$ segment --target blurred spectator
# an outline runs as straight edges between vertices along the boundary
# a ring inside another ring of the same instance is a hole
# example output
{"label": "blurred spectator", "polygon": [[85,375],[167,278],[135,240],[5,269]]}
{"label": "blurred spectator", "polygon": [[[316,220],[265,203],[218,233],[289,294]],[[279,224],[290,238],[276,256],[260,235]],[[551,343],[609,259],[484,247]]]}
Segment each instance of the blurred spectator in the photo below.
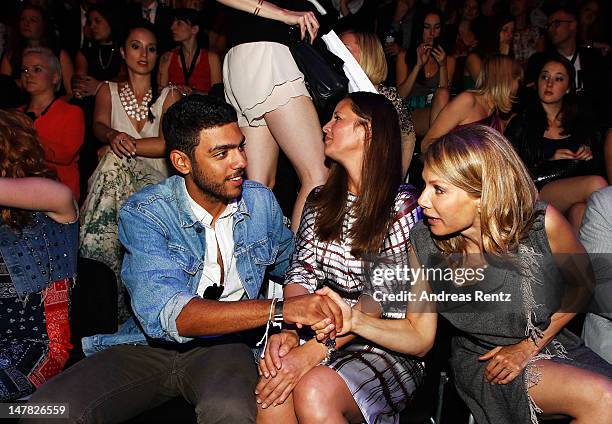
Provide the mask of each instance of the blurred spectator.
{"label": "blurred spectator", "polygon": [[549,58],[541,70],[537,84],[538,98],[533,104],[528,104],[524,111],[511,120],[505,133],[530,171],[540,192],[540,197],[553,205],[556,209],[565,214],[577,233],[580,226],[588,198],[595,191],[607,185],[606,179],[594,174],[598,171],[596,164],[603,162],[601,152],[602,133],[596,131],[588,115],[578,113],[575,94],[574,71],[570,61],[558,55]]}
{"label": "blurred spectator", "polygon": [[48,47],[58,56],[61,66],[63,88],[68,98],[72,96],[70,81],[73,73],[73,64],[67,52],[59,48],[59,43],[51,24],[47,11],[38,6],[30,5],[26,4],[21,11],[18,27],[13,33],[13,37],[9,49],[4,56],[0,65],[0,73],[11,76],[16,80],[20,80],[20,75],[21,63],[23,52],[27,47]]}
{"label": "blurred spectator", "polygon": [[195,9],[174,9],[174,20],[171,27],[174,42],[180,43],[178,47],[162,55],[158,73],[158,84],[162,87],[172,84],[183,87],[182,91],[189,91],[194,90],[201,93],[208,93],[213,85],[222,82],[222,73],[219,55],[204,48],[199,40],[201,28],[198,14]]}
{"label": "blurred spectator", "polygon": [[70,288],[76,275],[78,223],[78,212],[70,190],[62,184],[53,180],[54,174],[45,164],[44,154],[30,120],[21,113],[0,111],[0,207],[0,294],[0,312],[2,316],[0,323],[0,402],[10,402],[29,395],[44,383],[62,371],[71,351],[69,318],[70,304]]}
{"label": "blurred spectator", "polygon": [[453,57],[448,57],[441,43],[442,37],[442,17],[441,12],[434,9],[426,9],[415,22],[413,38],[413,44],[409,50],[400,52],[396,58],[397,80],[397,89],[400,96],[405,98],[411,110],[417,136],[421,136],[425,134],[441,109],[449,100],[448,89],[449,83],[452,79],[455,66],[455,61]]}
{"label": "blurred spectator", "polygon": [[119,276],[122,255],[118,238],[118,219],[119,209],[127,197],[147,185],[156,183],[169,176],[170,171],[166,160],[165,143],[159,126],[164,113],[179,97],[178,91],[167,88],[159,92],[152,76],[157,60],[156,40],[151,24],[144,22],[130,30],[121,51],[127,67],[128,81],[121,83],[110,82],[101,87],[96,97],[93,131],[100,142],[110,144],[89,181],[89,192],[82,208],[80,242],[80,256],[103,262],[117,274],[119,323],[130,317],[124,297],[124,289]]}
{"label": "blurred spectator", "polygon": [[476,49],[468,55],[463,76],[463,89],[470,89],[474,87],[480,73],[483,59],[489,55],[500,54],[514,57],[513,49],[514,20],[512,16],[503,14],[490,18],[489,30],[479,43]]}
{"label": "blurred spectator", "polygon": [[87,23],[87,12],[89,8],[103,2],[100,0],[66,0],[63,1],[57,17],[59,30],[60,44],[63,49],[67,51],[71,58],[74,58],[80,49],[84,47],[90,38],[89,27]]}
{"label": "blurred spectator", "polygon": [[528,60],[535,52],[540,52],[544,50],[545,44],[544,38],[537,27],[530,22],[530,11],[528,7],[528,0],[510,0],[510,13],[515,19],[513,46],[514,55],[516,60],[524,67]]}
{"label": "blurred spectator", "polygon": [[455,58],[467,56],[478,45],[479,41],[473,29],[473,24],[480,14],[479,5],[477,0],[464,0],[460,9],[459,10],[459,18],[456,32],[456,36],[453,42],[451,53]]}
{"label": "blurred spectator", "polygon": [[87,22],[90,30],[91,40],[77,53],[75,61],[75,76],[72,82],[73,90],[75,97],[80,98],[95,96],[103,81],[116,80],[122,75],[123,60],[121,56],[120,48],[121,40],[123,36],[118,17],[113,9],[106,6],[91,6],[87,12]]}
{"label": "blurred spectator", "polygon": [[173,20],[173,16],[171,8],[167,7],[156,0],[138,0],[127,9],[129,27],[134,27],[140,20],[144,19],[154,26],[158,43],[158,53],[161,54],[171,49],[174,45],[171,34],[171,27]]}
{"label": "blurred spectator", "polygon": [[369,33],[353,31],[348,31],[341,34],[340,38],[347,48],[355,58],[379,93],[383,95],[390,100],[397,110],[400,123],[401,136],[402,142],[402,176],[405,176],[411,161],[414,150],[416,138],[413,124],[410,112],[402,101],[394,87],[389,87],[383,84],[387,76],[387,64],[383,48],[381,43],[377,36],[373,33]]}
{"label": "blurred spectator", "polygon": [[601,50],[603,55],[606,56],[610,50],[609,40],[606,36],[606,31],[605,24],[606,18],[601,8],[600,0],[586,0],[579,9],[578,22],[578,40],[579,44],[588,47],[597,48]]}
{"label": "blurred spectator", "polygon": [[476,124],[482,124],[501,132],[503,128],[502,116],[510,111],[516,95],[522,75],[522,68],[515,60],[507,56],[497,54],[490,56],[484,60],[481,72],[477,81],[475,90],[466,91],[458,95],[441,111],[422,141],[421,146],[421,151],[425,151],[434,140],[448,133],[458,127]]}
{"label": "blurred spectator", "polygon": [[[612,91],[612,82],[607,74],[610,70],[610,63],[605,61],[600,49],[578,46],[577,35],[578,26],[576,9],[571,6],[560,5],[552,9],[548,17],[548,37],[551,45],[550,52],[557,52],[570,61],[574,68],[575,84],[581,105],[592,105],[594,110],[599,116],[595,117],[597,121],[611,125],[609,116],[611,104],[608,97]],[[530,58],[526,73],[526,83],[534,84],[547,57],[545,53],[534,55]]]}
{"label": "blurred spectator", "polygon": [[43,47],[33,47],[25,50],[23,54],[21,80],[23,89],[30,95],[30,101],[24,109],[25,113],[32,118],[40,141],[45,151],[45,156],[48,166],[56,172],[59,180],[72,190],[74,196],[78,201],[80,194],[80,184],[78,162],[80,149],[83,143],[85,127],[84,116],[80,108],[57,98],[56,94],[61,84],[61,68],[57,58],[50,49]]}

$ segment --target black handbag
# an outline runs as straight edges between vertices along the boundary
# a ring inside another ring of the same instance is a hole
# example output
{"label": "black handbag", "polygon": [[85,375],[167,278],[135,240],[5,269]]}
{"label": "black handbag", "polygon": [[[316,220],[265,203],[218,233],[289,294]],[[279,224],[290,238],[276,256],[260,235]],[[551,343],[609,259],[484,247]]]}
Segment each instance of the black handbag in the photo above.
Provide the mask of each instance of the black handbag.
{"label": "black handbag", "polygon": [[307,32],[305,39],[301,41],[299,26],[290,27],[289,49],[300,71],[304,74],[305,84],[311,96],[322,123],[328,122],[337,103],[347,95],[349,81],[344,72],[343,68],[344,62],[328,50],[326,45],[319,36],[311,45]]}
{"label": "black handbag", "polygon": [[530,170],[532,175],[533,180],[536,186],[540,189],[545,185],[556,180],[584,175],[588,175],[594,173],[588,169],[593,165],[593,161],[588,161],[569,159],[563,159],[559,160],[545,160],[536,167]]}

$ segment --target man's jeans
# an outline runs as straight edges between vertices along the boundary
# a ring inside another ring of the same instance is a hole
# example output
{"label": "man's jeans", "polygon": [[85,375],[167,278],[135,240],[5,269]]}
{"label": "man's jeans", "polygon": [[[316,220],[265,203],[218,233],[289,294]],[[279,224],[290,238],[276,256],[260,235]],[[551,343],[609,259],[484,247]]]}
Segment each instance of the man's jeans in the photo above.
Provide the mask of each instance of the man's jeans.
{"label": "man's jeans", "polygon": [[[121,345],[109,348],[81,361],[49,381],[36,391],[29,402],[34,403],[68,403],[70,423],[100,423],[104,424],[119,423],[178,396],[182,396],[190,403],[194,405],[199,423],[255,423],[256,405],[254,390],[257,380],[257,371],[252,352],[246,344],[221,344],[208,347],[197,347],[182,353],[172,350],[139,345]],[[32,424],[41,424],[41,419],[34,419]],[[49,420],[56,424],[66,420]]]}

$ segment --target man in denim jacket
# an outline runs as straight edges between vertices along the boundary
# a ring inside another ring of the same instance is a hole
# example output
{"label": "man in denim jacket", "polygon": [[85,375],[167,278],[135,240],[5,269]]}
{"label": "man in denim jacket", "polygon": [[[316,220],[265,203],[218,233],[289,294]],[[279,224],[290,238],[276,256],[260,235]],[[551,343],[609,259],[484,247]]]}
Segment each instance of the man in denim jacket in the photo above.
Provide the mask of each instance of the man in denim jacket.
{"label": "man in denim jacket", "polygon": [[40,388],[30,401],[35,403],[68,402],[71,422],[120,422],[177,396],[182,396],[195,406],[199,422],[255,423],[256,409],[254,393],[257,377],[255,360],[243,332],[265,325],[271,315],[288,323],[311,325],[328,318],[341,325],[341,311],[326,296],[310,295],[289,298],[283,303],[257,299],[266,273],[283,276],[293,249],[293,234],[284,226],[280,208],[270,189],[251,181],[242,181],[247,162],[244,150],[245,140],[237,124],[236,111],[225,102],[208,96],[192,95],[182,99],[168,110],[163,120],[163,129],[171,162],[182,176],[174,176],[156,185],[148,186],[128,199],[120,211],[119,237],[125,248],[122,279],[130,294],[134,316],[114,334],[83,338],[83,347],[88,357]]}

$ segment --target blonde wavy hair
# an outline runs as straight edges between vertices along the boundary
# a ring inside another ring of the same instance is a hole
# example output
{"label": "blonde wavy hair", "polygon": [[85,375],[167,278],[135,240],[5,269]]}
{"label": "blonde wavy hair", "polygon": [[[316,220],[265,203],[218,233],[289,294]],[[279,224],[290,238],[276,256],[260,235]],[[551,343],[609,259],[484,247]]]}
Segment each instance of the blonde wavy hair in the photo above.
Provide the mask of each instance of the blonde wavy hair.
{"label": "blonde wavy hair", "polygon": [[[483,125],[469,125],[455,130],[433,142],[423,155],[424,164],[433,172],[475,198],[480,198],[480,223],[482,235],[483,252],[497,256],[517,251],[520,240],[527,236],[535,218],[535,208],[538,192],[525,166],[509,142],[497,131]],[[466,253],[466,239],[460,235],[434,239],[437,246],[443,253]]]}
{"label": "blonde wavy hair", "polygon": [[475,89],[470,91],[480,96],[488,96],[493,102],[496,108],[499,112],[506,113],[511,110],[515,97],[512,93],[513,80],[522,79],[523,75],[523,71],[521,65],[511,57],[499,54],[494,54],[484,59],[481,71],[477,79]]}
{"label": "blonde wavy hair", "polygon": [[342,35],[347,34],[352,34],[356,37],[361,53],[360,65],[370,80],[375,86],[381,83],[387,78],[388,70],[384,49],[379,39],[374,33],[350,30],[342,33]]}

